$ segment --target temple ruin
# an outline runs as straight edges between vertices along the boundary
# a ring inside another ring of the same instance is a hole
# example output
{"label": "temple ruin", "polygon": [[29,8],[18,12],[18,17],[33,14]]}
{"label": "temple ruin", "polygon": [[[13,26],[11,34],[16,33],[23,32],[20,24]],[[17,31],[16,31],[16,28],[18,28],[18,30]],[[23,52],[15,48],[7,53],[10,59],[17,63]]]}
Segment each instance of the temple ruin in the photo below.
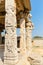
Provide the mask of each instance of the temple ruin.
{"label": "temple ruin", "polygon": [[[3,34],[0,33],[0,39],[2,40],[0,44],[2,43],[3,44],[4,42],[4,55],[2,61],[3,59],[3,64],[6,65],[30,65],[30,63],[28,59],[29,55],[31,54],[32,48],[32,37],[33,23],[31,21],[31,14],[30,13],[31,9],[31,5],[30,0],[22,0],[24,1],[20,0],[1,0],[0,3],[0,32],[4,32],[3,31],[5,32],[4,37]],[[20,35],[18,38],[17,35],[16,31],[18,27],[20,30]]]}

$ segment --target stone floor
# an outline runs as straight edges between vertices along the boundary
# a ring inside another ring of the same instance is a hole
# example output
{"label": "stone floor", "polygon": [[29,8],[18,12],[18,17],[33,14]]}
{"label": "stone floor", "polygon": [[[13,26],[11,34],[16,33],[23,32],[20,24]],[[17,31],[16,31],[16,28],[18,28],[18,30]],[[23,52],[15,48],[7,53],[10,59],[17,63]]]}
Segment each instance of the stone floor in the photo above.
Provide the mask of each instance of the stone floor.
{"label": "stone floor", "polygon": [[[43,54],[42,50],[43,52],[43,47],[37,48],[38,47],[34,47],[32,48],[32,52],[30,56],[30,58],[29,56],[27,60],[23,59],[23,56],[22,59],[19,52],[18,56],[19,54],[19,62],[15,65],[31,65],[29,64],[34,65],[43,65]],[[0,45],[0,65],[3,65],[4,53],[4,46],[2,45]],[[21,60],[20,61],[20,59],[21,59]],[[26,62],[25,63],[25,61],[26,61]],[[22,62],[22,63],[21,64],[21,62]]]}
{"label": "stone floor", "polygon": [[37,47],[33,46],[31,56],[30,54],[30,59],[31,65],[43,65],[43,47]]}

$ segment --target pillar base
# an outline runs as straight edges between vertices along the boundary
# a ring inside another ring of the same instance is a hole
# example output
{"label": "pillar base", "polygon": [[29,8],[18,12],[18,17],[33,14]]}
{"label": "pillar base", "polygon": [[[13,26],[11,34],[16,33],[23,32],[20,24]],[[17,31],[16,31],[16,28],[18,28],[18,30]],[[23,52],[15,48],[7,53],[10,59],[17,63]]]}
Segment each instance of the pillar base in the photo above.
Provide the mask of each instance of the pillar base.
{"label": "pillar base", "polygon": [[27,59],[27,58],[22,57],[16,65],[30,65],[30,63]]}
{"label": "pillar base", "polygon": [[25,54],[22,56],[21,57],[16,65],[30,65],[30,61],[28,59],[27,54]]}

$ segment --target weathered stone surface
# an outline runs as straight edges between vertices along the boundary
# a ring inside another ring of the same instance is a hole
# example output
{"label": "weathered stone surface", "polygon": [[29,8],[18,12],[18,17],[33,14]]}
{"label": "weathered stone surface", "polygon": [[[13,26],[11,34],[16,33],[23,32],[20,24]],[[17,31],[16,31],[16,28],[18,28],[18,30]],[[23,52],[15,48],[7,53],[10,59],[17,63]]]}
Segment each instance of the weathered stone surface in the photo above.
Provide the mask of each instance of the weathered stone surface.
{"label": "weathered stone surface", "polygon": [[21,27],[20,32],[20,37],[21,35],[20,42],[20,48],[21,50],[20,51],[22,55],[25,54],[26,54],[26,36],[25,25],[25,19],[23,19],[25,18],[21,19],[20,24],[20,29]]}
{"label": "weathered stone surface", "polygon": [[[5,30],[6,30],[6,34],[5,34],[5,52],[4,52],[4,65],[16,65],[17,64],[17,65],[30,65],[29,61],[27,60],[27,54],[26,54],[27,52],[26,52],[26,44],[28,49],[27,51],[30,51],[31,50],[31,30],[29,28],[31,26],[31,24],[29,24],[30,26],[28,27],[28,25],[27,25],[27,34],[26,34],[26,31],[25,31],[25,19],[24,19],[25,17],[23,18],[23,16],[22,15],[24,15],[25,16],[24,13],[28,14],[28,11],[30,11],[31,10],[31,6],[30,6],[30,0],[23,0],[23,3],[22,0],[5,0],[4,4],[5,3],[5,11],[6,11],[6,16],[5,16]],[[18,53],[17,53],[17,35],[16,35],[16,26],[17,26],[17,22],[18,22],[18,20],[20,20],[21,19],[21,21],[20,21],[20,27],[21,27],[20,33],[21,32],[21,39],[20,39],[20,52],[22,56],[21,56],[21,58],[18,63]],[[26,35],[27,35],[27,43],[26,43]],[[1,6],[2,10],[4,9]],[[18,15],[19,17],[15,16]],[[16,19],[18,19],[16,22]],[[15,3],[15,1],[17,2]],[[21,18],[23,18],[22,20]],[[28,36],[27,34],[29,34]],[[29,45],[28,43],[30,43]],[[1,62],[2,65],[2,62]],[[16,10],[18,10],[16,11]],[[18,14],[19,13],[19,14]],[[16,18],[17,17],[17,18]],[[20,19],[19,19],[20,18]],[[28,42],[29,41],[29,42]]]}
{"label": "weathered stone surface", "polygon": [[30,63],[29,60],[28,62],[26,58],[22,57],[16,65],[30,65]]}
{"label": "weathered stone surface", "polygon": [[4,60],[5,65],[10,65],[8,64],[12,65],[10,64],[15,64],[18,60],[17,47],[17,41],[16,28],[16,7],[15,0],[6,0],[5,3],[6,14],[5,19],[5,28],[6,32],[5,39],[5,47]]}
{"label": "weathered stone surface", "polygon": [[32,25],[33,27],[32,22],[28,21],[26,24],[26,43],[27,53],[28,57],[31,53],[32,49],[32,29],[33,29]]}

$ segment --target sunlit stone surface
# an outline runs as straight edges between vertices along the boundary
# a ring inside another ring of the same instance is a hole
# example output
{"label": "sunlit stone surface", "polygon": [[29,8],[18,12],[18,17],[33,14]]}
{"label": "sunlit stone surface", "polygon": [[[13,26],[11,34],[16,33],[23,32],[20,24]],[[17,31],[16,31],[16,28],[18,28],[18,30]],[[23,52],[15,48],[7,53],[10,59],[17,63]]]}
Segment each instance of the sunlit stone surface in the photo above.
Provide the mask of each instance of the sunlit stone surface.
{"label": "sunlit stone surface", "polygon": [[[0,20],[2,25],[5,25],[5,28],[6,34],[4,34],[5,38],[5,45],[2,46],[0,50],[0,59],[1,57],[0,61],[0,65],[30,65],[34,64],[35,65],[36,64],[37,65],[37,63],[41,63],[38,65],[42,65],[41,64],[43,65],[42,61],[43,60],[42,57],[41,57],[36,54],[35,56],[33,52],[33,54],[31,53],[32,51],[32,35],[31,37],[33,27],[32,26],[32,22],[30,22],[30,20],[27,21],[25,18],[26,17],[28,17],[27,15],[29,14],[29,15],[29,17],[30,19],[31,17],[30,18],[31,15],[29,13],[30,12],[31,9],[30,0],[22,0],[24,1],[20,0],[7,0],[3,1],[5,0],[0,0],[0,13],[1,11],[0,16]],[[18,28],[20,25],[20,47],[19,50],[20,50],[18,53],[17,46],[17,38],[16,29],[18,24],[19,24]],[[4,18],[5,15],[5,23],[2,21],[4,21],[3,17]],[[3,10],[5,14],[4,15],[2,14]],[[41,59],[40,61],[38,57],[42,58]],[[2,17],[3,20],[1,20]],[[3,38],[3,33],[2,36]],[[4,6],[5,4],[5,8]],[[4,46],[4,49],[3,47]]]}
{"label": "sunlit stone surface", "polygon": [[26,24],[26,43],[27,53],[28,57],[31,53],[32,51],[32,35],[33,25],[31,21],[28,21]]}
{"label": "sunlit stone surface", "polygon": [[25,54],[26,54],[26,35],[25,24],[25,19],[23,19],[25,18],[21,19],[20,24],[20,38],[21,36],[20,41],[20,48],[21,50],[20,51],[22,55]]}
{"label": "sunlit stone surface", "polygon": [[14,0],[5,0],[5,8],[6,12],[5,21],[5,28],[6,32],[5,37],[5,47],[4,60],[4,64],[7,65],[15,64],[18,60],[17,47],[17,41],[16,28],[16,24],[17,26],[16,21],[16,5]]}

